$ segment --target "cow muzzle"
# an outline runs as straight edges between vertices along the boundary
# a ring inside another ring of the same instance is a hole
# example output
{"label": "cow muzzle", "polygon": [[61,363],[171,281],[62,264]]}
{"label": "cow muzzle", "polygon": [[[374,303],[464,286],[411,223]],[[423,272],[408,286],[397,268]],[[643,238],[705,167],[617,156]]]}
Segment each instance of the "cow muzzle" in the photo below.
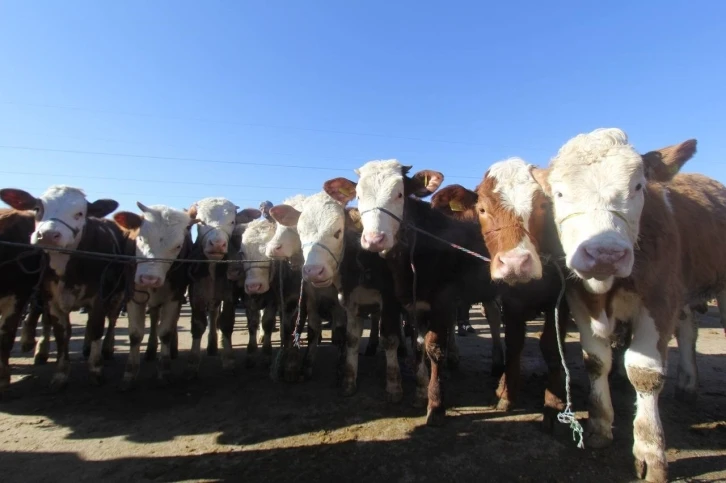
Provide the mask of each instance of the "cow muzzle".
{"label": "cow muzzle", "polygon": [[613,237],[606,239],[592,239],[580,244],[568,262],[568,267],[575,271],[581,278],[588,279],[592,278],[602,281],[610,277],[626,277],[630,275],[634,259],[632,246]]}

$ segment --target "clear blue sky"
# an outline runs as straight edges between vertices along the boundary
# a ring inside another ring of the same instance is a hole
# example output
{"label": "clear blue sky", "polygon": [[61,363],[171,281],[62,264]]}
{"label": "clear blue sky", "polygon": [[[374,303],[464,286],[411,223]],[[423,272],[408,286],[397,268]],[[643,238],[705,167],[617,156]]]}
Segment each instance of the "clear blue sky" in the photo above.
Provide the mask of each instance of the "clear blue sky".
{"label": "clear blue sky", "polygon": [[[318,192],[326,179],[343,175],[355,180],[353,169],[372,159],[395,157],[416,169],[435,168],[445,173],[447,182],[473,187],[491,163],[514,154],[543,166],[569,137],[600,126],[625,128],[635,146],[643,151],[697,137],[700,151],[687,168],[726,181],[726,1],[687,1],[532,2],[331,0],[189,1],[3,0],[0,9],[0,186],[24,188],[37,195],[51,184],[68,184],[86,189],[90,198],[113,197],[126,209],[135,209],[134,201],[184,207],[206,196],[225,196],[244,208],[268,199],[276,203],[291,194]],[[304,166],[308,169],[234,164],[250,163]],[[131,158],[98,153],[130,154]]]}

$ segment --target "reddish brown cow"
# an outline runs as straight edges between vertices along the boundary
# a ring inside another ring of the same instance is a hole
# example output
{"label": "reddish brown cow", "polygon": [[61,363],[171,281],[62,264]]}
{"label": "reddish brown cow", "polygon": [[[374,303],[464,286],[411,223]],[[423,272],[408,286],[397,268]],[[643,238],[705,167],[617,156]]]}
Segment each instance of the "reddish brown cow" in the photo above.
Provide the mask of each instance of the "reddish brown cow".
{"label": "reddish brown cow", "polygon": [[[506,354],[505,368],[497,392],[500,410],[509,410],[516,403],[521,377],[521,355],[524,344],[527,322],[544,313],[545,323],[539,345],[549,369],[549,380],[545,395],[545,416],[543,422],[545,429],[552,430],[557,412],[563,409],[561,366],[557,343],[555,321],[555,309],[562,286],[562,278],[553,261],[561,252],[548,199],[534,177],[540,171],[518,158],[512,158],[492,165],[474,192],[457,185],[444,188],[438,193],[441,198],[449,201],[450,208],[467,214],[469,218],[478,219],[484,239],[492,259],[490,269],[492,280],[503,282],[499,286],[505,330]],[[563,337],[568,314],[567,303],[563,301],[560,308],[560,326]]]}

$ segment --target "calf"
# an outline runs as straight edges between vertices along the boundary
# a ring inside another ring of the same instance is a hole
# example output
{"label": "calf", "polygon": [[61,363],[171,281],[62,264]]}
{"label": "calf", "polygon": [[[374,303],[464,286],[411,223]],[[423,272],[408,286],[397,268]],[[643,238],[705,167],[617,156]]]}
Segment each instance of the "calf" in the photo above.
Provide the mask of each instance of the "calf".
{"label": "calf", "polygon": [[[431,200],[432,207],[452,217],[463,221],[478,222],[476,212],[473,208],[465,207],[453,198],[459,193],[465,194],[470,192],[460,185],[453,184],[435,193]],[[503,374],[505,365],[504,354],[501,341],[501,315],[499,305],[494,301],[482,302],[482,311],[487,320],[490,330],[492,342],[492,365],[491,372],[495,377],[499,377]],[[461,302],[457,308],[457,322],[469,321],[469,305]]]}
{"label": "calf", "polygon": [[695,152],[696,140],[640,155],[630,144],[623,130],[602,128],[570,139],[552,160],[545,185],[553,200],[554,216],[567,265],[574,280],[567,288],[567,299],[580,333],[586,368],[591,379],[590,410],[586,441],[593,448],[608,446],[613,441],[612,426],[614,417],[607,376],[611,368],[611,347],[609,341],[617,320],[630,321],[632,325],[632,340],[624,358],[627,375],[637,394],[633,436],[636,475],[649,481],[667,481],[667,462],[665,452],[665,438],[658,411],[658,398],[665,382],[667,347],[685,300],[681,264],[674,261],[673,256],[680,253],[682,244],[678,223],[664,185]]}
{"label": "calf", "polygon": [[[35,211],[35,228],[31,236],[31,244],[44,248],[48,255],[49,265],[43,280],[43,295],[47,309],[47,314],[55,332],[58,355],[57,371],[51,383],[57,389],[66,385],[70,369],[69,348],[71,333],[70,312],[89,305],[87,332],[90,344],[89,368],[92,382],[100,383],[102,376],[101,340],[103,333],[105,316],[109,318],[109,327],[114,326],[119,313],[125,290],[126,261],[113,259],[113,255],[131,255],[133,245],[128,232],[112,221],[102,218],[117,208],[118,204],[115,200],[98,200],[90,204],[81,190],[66,186],[53,186],[37,199],[23,190],[11,189],[0,190],[0,198],[15,209]],[[57,248],[81,250],[110,256],[107,258],[93,258],[53,251]]]}
{"label": "calf", "polygon": [[[257,334],[260,324],[260,311],[263,311],[262,322],[263,333],[262,342],[262,356],[264,364],[269,364],[272,353],[271,335],[274,330],[276,317],[283,296],[283,312],[281,322],[281,340],[284,345],[289,344],[291,333],[291,322],[298,305],[301,277],[299,271],[293,271],[287,263],[273,261],[266,253],[266,247],[275,232],[275,222],[267,219],[270,207],[263,211],[263,219],[255,220],[248,224],[235,243],[238,249],[234,256],[241,263],[229,265],[227,275],[243,292],[242,296],[248,321],[249,339],[247,350],[248,355],[247,362],[249,366],[253,365],[252,355],[257,351]],[[285,379],[290,380],[296,379],[298,375],[289,373],[292,369],[286,368]]]}
{"label": "calf", "polygon": [[[0,278],[0,392],[6,389],[10,383],[10,373],[9,358],[14,342],[18,325],[23,314],[24,309],[30,300],[33,293],[39,285],[41,269],[44,262],[39,251],[31,248],[4,245],[0,243],[0,270],[2,274]],[[35,225],[33,213],[29,211],[21,211],[10,209],[0,209],[0,242],[19,243],[28,244]]]}
{"label": "calf", "polygon": [[454,219],[432,208],[430,204],[412,196],[423,197],[433,193],[443,181],[443,174],[433,171],[421,171],[411,178],[407,174],[411,167],[402,166],[397,160],[370,161],[357,171],[360,178],[357,184],[342,178],[326,182],[326,188],[340,200],[350,200],[357,196],[362,225],[361,244],[363,249],[380,254],[385,258],[394,277],[396,294],[400,303],[416,316],[420,337],[425,334],[423,347],[431,363],[431,374],[430,378],[420,349],[417,355],[417,385],[416,404],[423,404],[428,398],[427,425],[441,424],[445,415],[440,367],[447,348],[448,331],[454,323],[457,300],[470,304],[480,301],[494,301],[497,289],[491,282],[487,265],[484,261],[457,249],[444,246],[441,242],[417,231],[421,230],[476,253],[488,256],[479,228],[474,224]]}
{"label": "calf", "polygon": [[[544,172],[518,158],[511,158],[492,165],[474,192],[459,186],[450,186],[437,193],[440,199],[469,216],[477,219],[491,258],[490,271],[492,280],[499,282],[507,350],[506,369],[502,375],[497,393],[499,410],[508,410],[516,404],[521,380],[521,356],[525,339],[527,322],[544,313],[545,322],[539,345],[549,370],[549,379],[545,393],[543,427],[548,431],[552,431],[557,412],[563,410],[561,367],[556,335],[555,310],[562,288],[563,278],[561,269],[555,265],[562,251],[555,229],[550,202],[535,177],[542,177]],[[562,300],[559,313],[560,331],[563,343],[568,313],[567,303]]]}
{"label": "calf", "polygon": [[[158,370],[158,378],[163,381],[170,379],[171,345],[176,332],[183,298],[189,283],[188,265],[183,263],[191,257],[192,247],[190,228],[196,221],[185,212],[161,205],[146,206],[138,201],[137,205],[142,215],[124,211],[114,214],[114,220],[121,226],[134,232],[135,250],[136,257],[144,259],[157,259],[178,260],[174,262],[137,261],[133,277],[128,277],[131,295],[126,304],[129,322],[129,354],[123,381],[123,388],[129,388],[136,380],[140,365],[140,346],[144,336],[147,309],[152,310],[152,326],[159,323],[158,336],[162,344]],[[152,339],[156,342],[156,329],[149,336],[149,347]]]}
{"label": "calf", "polygon": [[346,311],[347,318],[346,339],[346,362],[343,369],[342,394],[348,397],[356,392],[359,345],[363,327],[363,317],[375,311],[380,313],[387,364],[387,378],[386,389],[388,401],[399,402],[402,397],[401,378],[397,355],[400,329],[400,307],[393,293],[393,280],[383,260],[376,255],[362,250],[359,243],[360,232],[357,228],[357,209],[345,209],[345,204],[352,198],[338,196],[338,188],[326,183],[325,190],[306,199],[301,213],[295,213],[291,207],[281,206],[273,208],[272,214],[279,223],[286,224],[296,223],[303,249],[304,262],[302,270],[304,279],[315,287],[334,287]]}
{"label": "calf", "polygon": [[[195,264],[191,277],[189,288],[190,302],[192,313],[192,344],[187,371],[189,378],[198,375],[201,358],[201,339],[206,329],[208,320],[210,327],[207,349],[208,355],[217,355],[217,326],[222,303],[233,306],[232,287],[227,278],[227,268],[225,264],[209,263]],[[225,198],[205,198],[192,205],[188,211],[190,217],[197,220],[197,238],[194,243],[192,258],[208,262],[226,260],[231,237],[236,225],[249,222],[261,216],[260,210],[250,208],[237,212],[238,207]],[[232,356],[231,333],[223,334],[223,363],[228,367],[234,363],[229,361]]]}

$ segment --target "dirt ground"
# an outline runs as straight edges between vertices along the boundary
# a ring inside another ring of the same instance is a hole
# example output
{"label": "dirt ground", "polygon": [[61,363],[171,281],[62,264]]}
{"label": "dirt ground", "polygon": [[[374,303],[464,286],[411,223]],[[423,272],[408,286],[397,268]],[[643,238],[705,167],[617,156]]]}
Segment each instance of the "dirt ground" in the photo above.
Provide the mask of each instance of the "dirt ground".
{"label": "dirt ground", "polygon": [[[312,381],[293,384],[271,381],[268,371],[260,367],[245,369],[246,321],[239,313],[235,338],[238,368],[234,375],[223,374],[219,358],[204,356],[199,380],[186,381],[182,375],[190,342],[188,306],[184,306],[180,329],[180,358],[173,362],[175,379],[169,387],[161,387],[155,379],[155,364],[143,361],[139,384],[131,393],[118,391],[128,347],[126,318],[120,318],[115,360],[107,364],[105,385],[91,387],[80,352],[85,316],[74,313],[73,369],[69,388],[57,395],[48,388],[54,365],[32,366],[32,354],[21,354],[17,343],[12,360],[13,386],[0,402],[0,482],[160,481],[381,481],[624,482],[633,480],[631,448],[635,394],[627,382],[610,375],[616,416],[613,445],[605,450],[577,449],[568,428],[559,424],[553,436],[542,433],[539,425],[546,370],[537,345],[542,322],[531,322],[523,360],[525,382],[519,408],[507,414],[494,410],[496,381],[488,373],[491,362],[488,326],[475,309],[471,319],[477,333],[458,338],[462,357],[460,369],[447,373],[447,421],[442,428],[425,427],[424,411],[412,407],[414,380],[404,378],[404,401],[397,405],[385,403],[385,359],[381,349],[375,357],[361,356],[357,394],[349,398],[340,397],[334,384],[336,354],[326,330]],[[660,405],[667,441],[672,481],[726,481],[726,339],[712,309],[702,320],[698,345],[698,363],[701,380],[699,399],[694,405],[674,401],[675,339],[671,343],[669,377]],[[578,416],[584,424],[588,381],[583,368],[577,334],[572,329],[567,338],[568,365],[573,369],[573,397]]]}

